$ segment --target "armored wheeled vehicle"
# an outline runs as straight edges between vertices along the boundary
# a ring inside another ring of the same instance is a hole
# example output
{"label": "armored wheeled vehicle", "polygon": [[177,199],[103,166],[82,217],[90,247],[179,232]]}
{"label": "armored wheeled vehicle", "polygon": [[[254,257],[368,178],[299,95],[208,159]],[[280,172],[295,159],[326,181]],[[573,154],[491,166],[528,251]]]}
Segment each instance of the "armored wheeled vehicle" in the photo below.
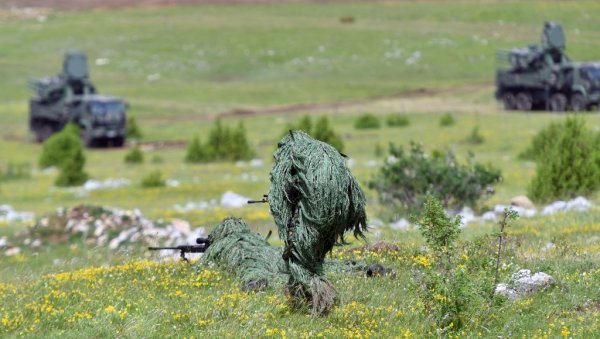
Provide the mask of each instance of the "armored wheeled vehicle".
{"label": "armored wheeled vehicle", "polygon": [[109,96],[99,95],[89,78],[87,59],[85,54],[78,52],[68,52],[65,56],[62,73],[57,75],[32,81],[29,84],[35,95],[29,102],[30,112],[29,126],[38,142],[42,142],[55,133],[63,129],[67,123],[72,122],[80,126],[82,137],[87,147],[106,145],[121,147],[125,140],[127,103],[122,99]]}
{"label": "armored wheeled vehicle", "polygon": [[498,60],[507,63],[508,67],[499,68],[496,73],[496,98],[502,102],[506,110],[515,110],[526,111],[535,110],[564,111],[568,110],[579,111],[585,111],[598,106],[600,102],[600,63],[572,63],[565,52],[566,43],[562,26],[553,22],[546,22],[543,29],[541,46],[531,45],[525,48],[514,49],[508,52],[497,52]]}

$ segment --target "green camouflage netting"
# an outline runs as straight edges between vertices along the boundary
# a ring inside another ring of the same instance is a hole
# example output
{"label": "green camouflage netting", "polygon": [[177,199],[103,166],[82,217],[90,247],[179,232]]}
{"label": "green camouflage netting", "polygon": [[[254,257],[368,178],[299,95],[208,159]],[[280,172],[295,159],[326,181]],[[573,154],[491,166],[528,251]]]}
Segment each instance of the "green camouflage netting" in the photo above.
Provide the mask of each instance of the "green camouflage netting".
{"label": "green camouflage netting", "polygon": [[[241,289],[247,292],[254,291],[260,291],[270,287],[279,287],[284,285],[287,279],[285,271],[285,263],[282,257],[283,249],[279,247],[271,247],[265,238],[258,234],[251,231],[249,227],[242,219],[230,217],[225,219],[215,227],[208,237],[211,244],[205,251],[202,262],[203,263],[212,262],[238,277],[241,284]],[[343,260],[327,259],[324,263],[324,271],[334,273],[364,272],[367,277],[389,275],[393,272],[379,264],[367,265],[363,260]],[[203,268],[202,264],[199,268]]]}
{"label": "green camouflage netting", "polygon": [[336,242],[342,242],[345,231],[352,231],[356,237],[363,237],[366,229],[365,197],[358,183],[351,174],[346,165],[344,156],[328,144],[318,141],[299,131],[291,131],[279,142],[275,157],[275,162],[270,174],[271,186],[268,196],[271,212],[277,225],[280,238],[284,241],[283,260],[285,264],[284,271],[288,276],[286,286],[292,306],[310,305],[312,315],[321,315],[327,313],[333,306],[336,300],[336,290],[324,275],[323,265],[326,254],[331,250]]}
{"label": "green camouflage netting", "polygon": [[281,249],[270,247],[266,239],[258,234],[251,232],[248,226],[242,219],[230,217],[223,220],[209,235],[210,245],[202,258],[211,261],[224,268],[231,273],[236,274],[240,280],[244,291],[255,291],[262,290],[272,285],[282,284],[285,280],[284,267],[281,257]]}

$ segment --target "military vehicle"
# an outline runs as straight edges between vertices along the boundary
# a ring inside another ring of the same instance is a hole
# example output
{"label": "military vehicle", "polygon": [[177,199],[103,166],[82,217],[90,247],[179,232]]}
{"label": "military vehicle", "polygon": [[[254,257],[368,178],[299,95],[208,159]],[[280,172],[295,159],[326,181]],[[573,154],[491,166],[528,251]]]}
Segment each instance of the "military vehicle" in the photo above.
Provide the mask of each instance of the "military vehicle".
{"label": "military vehicle", "polygon": [[583,111],[599,106],[600,100],[600,63],[572,63],[565,52],[566,45],[564,32],[560,24],[546,21],[541,38],[541,46],[531,45],[525,48],[514,49],[508,52],[497,52],[498,61],[508,62],[509,67],[498,69],[496,73],[496,98],[502,101],[505,110],[513,110],[528,111],[533,110],[564,111],[568,110]]}
{"label": "military vehicle", "polygon": [[63,129],[67,123],[72,122],[80,126],[85,144],[89,147],[107,145],[121,147],[125,140],[127,103],[119,98],[97,94],[96,89],[89,78],[87,59],[85,53],[75,52],[67,52],[63,64],[63,71],[58,75],[30,81],[29,85],[36,95],[29,100],[30,114],[29,125],[38,142],[42,142],[55,133]]}

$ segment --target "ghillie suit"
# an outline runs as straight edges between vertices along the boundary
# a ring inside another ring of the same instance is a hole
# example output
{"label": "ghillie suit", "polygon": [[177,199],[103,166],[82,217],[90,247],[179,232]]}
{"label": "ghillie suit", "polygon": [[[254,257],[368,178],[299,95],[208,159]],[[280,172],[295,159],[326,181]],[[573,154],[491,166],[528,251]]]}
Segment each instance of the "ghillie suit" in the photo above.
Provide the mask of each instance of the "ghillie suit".
{"label": "ghillie suit", "polygon": [[[251,231],[249,227],[242,219],[231,217],[225,219],[215,227],[208,237],[209,245],[204,253],[202,263],[211,262],[237,276],[240,281],[242,290],[246,292],[261,291],[269,288],[283,286],[287,278],[285,271],[286,266],[282,256],[283,249],[279,247],[271,247],[265,238],[258,234]],[[362,272],[366,277],[387,276],[395,278],[395,272],[377,263],[369,265],[361,260],[341,260],[329,259],[324,262],[324,270],[328,272],[343,273]]]}
{"label": "ghillie suit", "polygon": [[351,229],[356,237],[364,237],[363,233],[366,229],[365,196],[359,185],[346,166],[344,156],[328,144],[318,141],[299,131],[291,131],[278,143],[278,148],[274,155],[275,162],[270,174],[271,185],[268,197],[271,212],[278,227],[279,236],[284,242],[283,259],[288,280],[286,286],[293,307],[299,307],[306,304],[310,306],[312,315],[322,315],[331,310],[336,300],[336,290],[324,275],[323,265],[326,254],[332,250],[335,243],[344,242],[343,234]]}
{"label": "ghillie suit", "polygon": [[242,291],[258,291],[277,284],[283,284],[285,279],[283,263],[281,259],[281,250],[270,246],[265,238],[258,234],[252,232],[243,219],[230,217],[223,220],[209,235],[210,245],[205,252],[203,258],[219,265],[231,273],[236,274],[241,282]]}

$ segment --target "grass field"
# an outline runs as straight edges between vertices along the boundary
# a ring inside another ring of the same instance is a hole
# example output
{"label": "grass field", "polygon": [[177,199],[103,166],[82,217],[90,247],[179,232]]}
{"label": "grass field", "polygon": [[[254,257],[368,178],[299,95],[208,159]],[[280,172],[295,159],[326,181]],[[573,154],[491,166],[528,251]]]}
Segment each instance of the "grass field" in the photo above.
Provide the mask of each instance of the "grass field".
{"label": "grass field", "polygon": [[[227,189],[256,199],[268,191],[272,153],[286,125],[305,114],[327,115],[346,145],[345,151],[353,160],[352,171],[364,188],[385,159],[374,155],[377,144],[385,148],[390,142],[407,146],[411,140],[423,143],[427,149],[453,149],[463,160],[470,151],[477,159],[500,168],[504,178],[491,198],[483,202],[482,211],[525,192],[535,170],[534,163],[516,159],[538,129],[564,116],[545,113],[504,113],[493,99],[494,51],[538,42],[544,19],[562,22],[567,36],[567,52],[573,60],[600,60],[600,3],[595,1],[401,2],[183,6],[74,11],[39,10],[32,13],[8,8],[0,3],[0,170],[10,163],[28,163],[34,168],[30,179],[0,182],[0,203],[41,216],[60,207],[85,203],[140,210],[150,218],[181,218],[208,228],[229,214],[243,217],[261,234],[275,227],[266,204],[233,210],[219,208],[178,213],[173,205],[220,198]],[[334,280],[342,301],[332,315],[318,320],[289,311],[279,290],[253,295],[240,294],[232,277],[215,269],[199,274],[177,264],[145,263],[142,248],[113,252],[80,244],[49,246],[36,253],[0,259],[0,336],[112,336],[133,337],[174,336],[315,337],[344,337],[435,336],[426,312],[410,286],[410,271],[423,243],[416,231],[393,231],[386,227],[373,233],[368,239],[392,241],[402,247],[400,253],[357,253],[356,258],[382,261],[397,271],[399,279],[366,279],[337,274]],[[196,135],[205,136],[216,116],[232,127],[242,120],[262,165],[220,163],[196,165],[184,164],[185,146],[145,151],[146,163],[134,166],[122,162],[127,150],[86,149],[86,169],[92,179],[126,178],[131,186],[87,192],[53,187],[56,172],[35,169],[42,147],[32,142],[27,127],[27,79],[54,74],[60,71],[63,53],[70,48],[87,51],[93,80],[101,92],[126,98],[144,134],[143,142],[188,141]],[[557,286],[545,294],[487,310],[471,309],[471,320],[459,336],[598,337],[600,286],[599,208],[590,212],[520,220],[513,230],[511,264],[502,274],[505,279],[518,268],[547,271],[558,280]],[[383,118],[390,113],[404,113],[410,120],[409,127],[355,130],[354,119],[367,111]],[[180,186],[144,190],[139,185],[142,176],[157,169]],[[369,218],[383,217],[387,211],[377,203],[375,192],[367,190]],[[464,242],[492,232],[492,224],[464,229]],[[486,142],[473,146],[463,141],[476,125]],[[17,222],[0,224],[0,238],[27,226]],[[600,131],[600,114],[584,115],[589,128]],[[457,119],[454,126],[440,127],[439,118],[449,112]],[[558,245],[551,253],[540,249],[550,241]],[[352,16],[355,23],[342,23],[339,18]],[[588,197],[598,206],[599,195]],[[73,275],[50,275],[71,270]],[[333,254],[343,258],[342,249]]]}

